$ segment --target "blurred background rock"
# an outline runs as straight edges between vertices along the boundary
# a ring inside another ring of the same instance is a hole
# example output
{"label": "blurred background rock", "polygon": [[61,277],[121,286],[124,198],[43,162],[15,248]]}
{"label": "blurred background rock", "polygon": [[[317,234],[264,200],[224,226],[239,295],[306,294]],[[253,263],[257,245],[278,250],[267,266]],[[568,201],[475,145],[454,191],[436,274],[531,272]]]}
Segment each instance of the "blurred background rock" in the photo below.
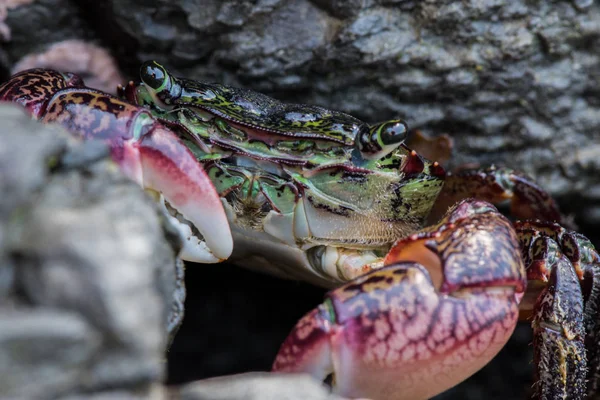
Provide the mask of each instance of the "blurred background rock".
{"label": "blurred background rock", "polygon": [[[45,66],[81,73],[88,85],[111,91],[118,82],[135,78],[141,62],[150,58],[187,77],[252,88],[287,101],[313,103],[349,112],[371,123],[399,116],[432,138],[448,133],[454,144],[450,168],[465,163],[494,163],[519,168],[537,179],[559,202],[564,212],[572,215],[582,231],[599,244],[600,195],[600,5],[592,0],[551,1],[497,0],[460,1],[360,0],[266,0],[244,1],[198,0],[1,0],[0,13],[0,81],[22,68]],[[226,265],[209,266],[189,265],[187,317],[169,355],[169,380],[177,382],[237,372],[268,369],[280,343],[296,320],[321,300],[322,291],[304,284],[278,280]],[[531,384],[531,337],[525,323],[499,357],[473,378],[439,398],[524,398]]]}

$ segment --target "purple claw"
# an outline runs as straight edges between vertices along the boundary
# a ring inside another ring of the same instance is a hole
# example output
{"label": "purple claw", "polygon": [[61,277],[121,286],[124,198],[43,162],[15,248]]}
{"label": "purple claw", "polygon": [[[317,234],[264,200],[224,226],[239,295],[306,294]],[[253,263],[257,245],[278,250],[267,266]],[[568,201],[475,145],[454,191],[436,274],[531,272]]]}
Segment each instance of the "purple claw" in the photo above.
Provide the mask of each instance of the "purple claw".
{"label": "purple claw", "polygon": [[461,203],[437,226],[399,241],[388,254],[385,262],[388,266],[365,275],[329,293],[324,303],[301,320],[283,344],[273,366],[274,371],[307,372],[322,380],[332,372],[337,393],[349,397],[366,397],[376,399],[425,399],[445,390],[473,374],[494,357],[510,337],[518,318],[518,304],[525,286],[525,274],[515,234],[509,222],[487,203],[479,201],[467,201]]}

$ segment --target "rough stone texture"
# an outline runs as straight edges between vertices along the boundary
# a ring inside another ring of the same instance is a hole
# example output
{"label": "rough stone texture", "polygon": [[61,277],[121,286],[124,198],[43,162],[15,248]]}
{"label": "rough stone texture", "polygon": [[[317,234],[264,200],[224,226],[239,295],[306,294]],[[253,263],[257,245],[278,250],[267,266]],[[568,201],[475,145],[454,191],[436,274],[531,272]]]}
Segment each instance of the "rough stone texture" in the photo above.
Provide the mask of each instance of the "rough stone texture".
{"label": "rough stone texture", "polygon": [[10,37],[4,39],[0,46],[0,59],[1,69],[4,74],[8,73],[19,60],[27,55],[44,51],[50,45],[68,39],[77,39],[91,40],[95,34],[79,16],[77,6],[68,0],[41,0],[29,1],[1,0],[0,9],[7,6],[5,23],[10,33]]}
{"label": "rough stone texture", "polygon": [[167,340],[167,326],[173,325],[172,305],[176,284],[175,256],[180,242],[166,240],[174,237],[152,200],[136,185],[125,178],[114,164],[107,159],[107,148],[95,142],[80,143],[70,139],[66,133],[33,121],[19,108],[10,104],[0,106],[0,172],[3,195],[0,199],[1,254],[0,275],[0,392],[3,398],[54,398],[69,394],[85,398],[120,389],[147,398],[162,398],[154,387],[164,378],[164,353]]}
{"label": "rough stone texture", "polygon": [[67,70],[77,73],[89,84],[99,89],[114,92],[117,84],[122,83],[123,79],[116,61],[109,51],[101,47],[93,29],[91,29],[89,22],[81,16],[81,12],[76,3],[68,0],[0,0],[0,76],[5,79],[9,74],[25,69],[39,67]]}

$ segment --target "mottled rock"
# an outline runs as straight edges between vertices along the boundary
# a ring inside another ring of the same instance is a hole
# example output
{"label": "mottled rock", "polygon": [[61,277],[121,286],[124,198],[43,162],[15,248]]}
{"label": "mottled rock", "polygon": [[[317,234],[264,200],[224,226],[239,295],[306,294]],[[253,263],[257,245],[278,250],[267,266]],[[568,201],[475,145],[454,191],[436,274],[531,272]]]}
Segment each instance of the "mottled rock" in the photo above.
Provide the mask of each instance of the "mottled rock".
{"label": "mottled rock", "polygon": [[21,398],[42,398],[51,393],[55,395],[63,392],[65,388],[73,387],[73,383],[87,379],[88,367],[94,362],[93,357],[101,347],[102,336],[82,317],[70,312],[47,309],[25,309],[23,310],[0,310],[0,373],[0,386],[3,396],[21,396]]}
{"label": "mottled rock", "polygon": [[23,111],[18,105],[5,104],[0,107],[1,111],[0,117],[2,122],[0,132],[0,189],[3,194],[0,203],[0,218],[6,223],[9,212],[24,203],[31,201],[29,195],[44,183],[48,174],[48,167],[62,152],[66,151],[66,137],[63,130],[57,127],[51,126],[44,128],[45,135],[36,133],[40,128],[40,124],[32,120]]}
{"label": "mottled rock", "polygon": [[0,106],[0,156],[1,186],[11,194],[0,198],[0,226],[3,230],[1,275],[4,300],[0,304],[0,393],[10,398],[49,398],[80,393],[100,394],[119,387],[135,396],[149,397],[164,378],[164,355],[169,332],[175,330],[181,317],[184,292],[182,285],[182,267],[175,257],[180,245],[170,227],[152,200],[137,185],[125,178],[110,160],[105,146],[94,142],[81,143],[59,129],[33,122],[19,107],[10,104]]}
{"label": "mottled rock", "polygon": [[7,301],[14,284],[14,267],[12,261],[6,257],[6,248],[7,224],[10,219],[18,218],[20,212],[32,202],[31,194],[40,188],[44,183],[48,173],[48,164],[57,158],[66,148],[66,137],[61,129],[53,127],[46,127],[46,135],[34,134],[40,129],[40,125],[27,116],[20,107],[13,105],[3,105],[0,120],[2,122],[0,132],[0,189],[3,194],[0,203],[0,303]]}
{"label": "mottled rock", "polygon": [[11,70],[13,65],[25,56],[40,52],[49,46],[64,40],[76,38],[86,40],[94,38],[94,34],[87,23],[80,17],[77,5],[67,0],[47,0],[21,1],[9,0],[5,3],[11,3],[7,10],[5,24],[9,27],[10,37],[6,38],[0,49],[5,52],[8,64],[3,66],[7,72]]}

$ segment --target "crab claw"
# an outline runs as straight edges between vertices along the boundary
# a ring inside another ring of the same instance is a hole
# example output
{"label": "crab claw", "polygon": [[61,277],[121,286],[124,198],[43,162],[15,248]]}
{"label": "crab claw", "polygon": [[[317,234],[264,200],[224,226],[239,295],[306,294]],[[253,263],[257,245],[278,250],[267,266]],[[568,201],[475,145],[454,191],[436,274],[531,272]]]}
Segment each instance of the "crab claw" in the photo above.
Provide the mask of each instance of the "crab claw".
{"label": "crab claw", "polygon": [[[161,193],[161,204],[182,235],[184,244],[180,256],[186,260],[204,263],[219,262],[229,257],[233,247],[233,241],[226,215],[217,192],[201,165],[176,135],[155,119],[147,110],[105,93],[85,87],[81,77],[71,73],[62,73],[47,69],[31,69],[17,74],[0,87],[0,101],[10,101],[21,105],[35,118],[42,121],[59,123],[74,135],[84,139],[98,139],[109,145],[113,160],[119,164],[126,175],[146,189]],[[132,91],[135,87],[130,83],[129,87]],[[121,95],[125,89],[120,88]]]}
{"label": "crab claw", "polygon": [[150,130],[139,138],[125,143],[124,157],[121,162],[123,170],[131,171],[130,176],[144,187],[161,193],[161,203],[171,220],[178,228],[183,239],[183,246],[180,256],[185,260],[202,263],[213,263],[222,261],[230,257],[233,247],[233,241],[228,221],[219,196],[201,165],[174,133],[160,124],[152,121]]}
{"label": "crab claw", "polygon": [[274,371],[311,373],[314,377],[323,379],[332,373],[335,391],[344,396],[378,399],[426,399],[451,387],[470,376],[493,358],[510,337],[518,318],[518,304],[526,285],[525,274],[516,236],[509,222],[487,202],[467,200],[454,207],[437,226],[404,239],[396,243],[385,259],[385,267],[365,275],[327,294],[325,302],[300,320],[281,347],[273,366]]}
{"label": "crab claw", "polygon": [[[160,123],[146,110],[107,94],[81,86],[54,87],[58,93],[41,97],[39,102],[27,107],[30,112],[44,122],[54,122],[60,124],[73,134],[84,139],[98,139],[109,145],[113,160],[117,162],[126,175],[146,189],[161,194],[161,203],[173,223],[180,231],[184,244],[180,256],[185,260],[203,263],[220,262],[229,257],[233,248],[233,241],[228,222],[220,197],[201,165],[190,151],[173,132]],[[39,75],[53,77],[54,71],[35,71]],[[33,113],[33,106],[42,115]],[[13,96],[12,101],[22,98]]]}

